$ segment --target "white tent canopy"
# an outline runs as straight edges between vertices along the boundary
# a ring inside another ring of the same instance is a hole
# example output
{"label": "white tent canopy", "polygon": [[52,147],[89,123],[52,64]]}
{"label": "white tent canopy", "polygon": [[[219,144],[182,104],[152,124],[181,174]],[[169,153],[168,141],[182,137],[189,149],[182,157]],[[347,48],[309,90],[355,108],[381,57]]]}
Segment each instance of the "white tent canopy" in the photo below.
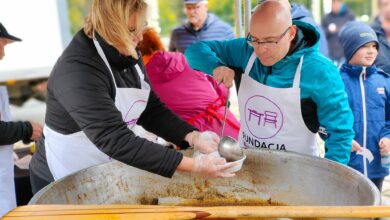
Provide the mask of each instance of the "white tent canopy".
{"label": "white tent canopy", "polygon": [[11,80],[20,80],[47,77],[56,61],[71,38],[68,18],[66,1],[62,0],[0,0],[1,5],[0,10],[0,21],[6,28],[9,33],[22,39],[24,41],[7,45],[5,49],[6,56],[0,62],[0,82]]}

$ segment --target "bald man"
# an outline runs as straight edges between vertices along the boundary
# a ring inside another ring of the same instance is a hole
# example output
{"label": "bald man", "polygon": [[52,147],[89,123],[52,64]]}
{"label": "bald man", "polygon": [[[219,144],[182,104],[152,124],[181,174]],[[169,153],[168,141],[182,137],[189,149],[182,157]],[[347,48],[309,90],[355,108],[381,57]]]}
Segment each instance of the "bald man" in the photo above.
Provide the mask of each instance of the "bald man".
{"label": "bald man", "polygon": [[[285,4],[288,9],[290,9],[292,15],[292,19],[294,20],[298,20],[304,22],[306,22],[316,27],[319,32],[320,36],[319,45],[319,50],[321,54],[327,57],[329,56],[329,53],[327,40],[324,32],[321,26],[318,25],[313,18],[311,12],[305,8],[305,6],[301,4],[296,3],[292,3],[291,4],[289,0],[278,0],[282,3]],[[263,3],[268,0],[260,0],[259,2],[258,0],[258,5]]]}
{"label": "bald man", "polygon": [[[231,87],[234,79],[239,88],[238,99],[239,103],[241,128],[239,136],[240,145],[246,148],[259,148],[297,152],[303,154],[319,156],[316,135],[321,124],[328,134],[325,142],[326,152],[325,157],[343,164],[347,164],[349,160],[352,140],[354,133],[352,128],[353,118],[338,70],[329,60],[318,53],[319,32],[310,24],[298,21],[292,22],[290,10],[277,1],[266,1],[255,9],[250,24],[250,32],[246,38],[240,38],[228,41],[208,41],[200,42],[188,48],[185,54],[192,67],[212,75],[218,81],[222,81],[226,86]],[[236,76],[231,68],[240,68],[243,74]]]}

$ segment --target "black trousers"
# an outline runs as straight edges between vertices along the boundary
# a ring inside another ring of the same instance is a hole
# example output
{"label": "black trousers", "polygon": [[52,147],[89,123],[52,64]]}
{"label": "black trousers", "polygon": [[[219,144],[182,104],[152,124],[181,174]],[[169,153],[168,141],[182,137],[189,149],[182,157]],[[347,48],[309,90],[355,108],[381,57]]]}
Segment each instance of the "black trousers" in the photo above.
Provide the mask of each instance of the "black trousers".
{"label": "black trousers", "polygon": [[32,193],[35,194],[40,190],[49,184],[51,182],[41,178],[37,175],[30,169],[30,179],[31,183]]}
{"label": "black trousers", "polygon": [[384,178],[377,178],[373,179],[370,179],[376,186],[380,192],[382,191],[383,181],[384,183]]}

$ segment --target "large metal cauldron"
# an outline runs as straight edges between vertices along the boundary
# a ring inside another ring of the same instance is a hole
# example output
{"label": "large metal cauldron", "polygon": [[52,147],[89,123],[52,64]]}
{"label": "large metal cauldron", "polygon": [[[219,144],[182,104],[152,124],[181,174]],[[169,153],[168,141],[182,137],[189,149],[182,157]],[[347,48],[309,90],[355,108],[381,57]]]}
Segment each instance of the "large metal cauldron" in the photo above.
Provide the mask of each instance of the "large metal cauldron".
{"label": "large metal cauldron", "polygon": [[172,179],[166,178],[117,162],[111,162],[86,169],[52,183],[36,194],[29,204],[153,204],[157,198],[178,197],[189,199],[198,199],[205,200],[215,198],[223,199],[234,198],[240,201],[244,199],[265,201],[265,203],[293,205],[332,205],[336,206],[349,205],[378,205],[380,201],[380,195],[374,184],[352,169],[324,159],[289,153],[264,150],[245,150],[247,158],[242,169],[235,178],[207,180],[196,178],[186,174],[176,173]]}

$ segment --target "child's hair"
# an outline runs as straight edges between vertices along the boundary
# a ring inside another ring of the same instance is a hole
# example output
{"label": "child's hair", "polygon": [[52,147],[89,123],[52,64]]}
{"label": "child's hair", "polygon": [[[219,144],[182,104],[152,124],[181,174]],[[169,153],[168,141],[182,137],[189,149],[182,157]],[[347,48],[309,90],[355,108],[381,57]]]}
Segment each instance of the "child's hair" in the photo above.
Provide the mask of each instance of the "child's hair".
{"label": "child's hair", "polygon": [[345,56],[347,62],[349,62],[358,49],[362,48],[366,44],[371,42],[375,42],[378,50],[379,43],[377,36],[374,30],[368,25],[362,22],[355,21],[351,21],[346,24],[341,30],[339,34],[339,38],[343,48]]}
{"label": "child's hair", "polygon": [[153,28],[146,28],[143,34],[143,40],[139,43],[138,47],[141,52],[143,56],[148,56],[153,54],[154,52],[159,51],[163,51],[165,50],[162,42],[160,39],[159,35],[155,29]]}

